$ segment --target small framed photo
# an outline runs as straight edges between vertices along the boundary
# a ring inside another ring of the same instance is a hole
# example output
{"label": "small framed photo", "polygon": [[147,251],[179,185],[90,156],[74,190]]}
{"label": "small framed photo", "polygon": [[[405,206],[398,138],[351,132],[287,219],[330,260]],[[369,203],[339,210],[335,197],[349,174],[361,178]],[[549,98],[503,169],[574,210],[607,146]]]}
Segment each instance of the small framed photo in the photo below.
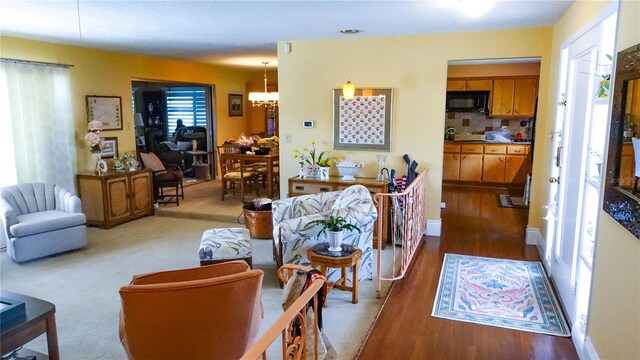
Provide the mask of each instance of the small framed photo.
{"label": "small framed photo", "polygon": [[104,96],[88,95],[86,98],[87,106],[88,122],[93,121],[100,121],[103,126],[103,130],[123,130],[121,97],[117,96]]}
{"label": "small framed photo", "polygon": [[243,116],[243,95],[241,94],[229,94],[228,96],[229,116]]}
{"label": "small framed photo", "polygon": [[101,154],[101,158],[113,158],[118,156],[118,138],[116,137],[105,137],[103,146]]}

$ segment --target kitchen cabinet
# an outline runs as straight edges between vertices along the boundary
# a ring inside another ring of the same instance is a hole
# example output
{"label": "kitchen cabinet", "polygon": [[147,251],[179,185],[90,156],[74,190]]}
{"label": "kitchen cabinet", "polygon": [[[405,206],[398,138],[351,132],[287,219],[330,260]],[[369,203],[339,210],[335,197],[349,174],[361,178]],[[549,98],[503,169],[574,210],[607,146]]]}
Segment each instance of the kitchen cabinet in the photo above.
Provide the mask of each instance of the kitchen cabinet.
{"label": "kitchen cabinet", "polygon": [[514,155],[507,155],[505,161],[505,170],[504,181],[505,183],[522,184],[526,183],[526,176],[530,171],[529,164],[529,160],[528,156]]}
{"label": "kitchen cabinet", "polygon": [[460,176],[460,154],[450,153],[444,153],[443,164],[443,180],[459,180]]}
{"label": "kitchen cabinet", "polygon": [[447,79],[447,91],[491,91],[493,84],[493,79]]}
{"label": "kitchen cabinet", "polygon": [[529,151],[530,145],[467,143],[461,145],[450,143],[445,143],[443,159],[443,181],[459,181],[506,184],[525,184],[526,176],[530,171]]}
{"label": "kitchen cabinet", "polygon": [[484,164],[482,174],[482,182],[501,183],[505,183],[505,155],[488,155],[484,154]]}
{"label": "kitchen cabinet", "polygon": [[77,174],[78,194],[82,201],[83,209],[87,219],[87,224],[105,228],[111,228],[119,224],[144,216],[153,215],[152,175],[150,170],[142,169],[131,172],[110,172],[104,175],[88,174]]}
{"label": "kitchen cabinet", "polygon": [[635,171],[635,164],[634,151],[632,143],[625,143],[622,147],[621,159],[620,168],[620,176],[619,185],[622,187],[629,188],[633,186],[634,177]]}
{"label": "kitchen cabinet", "polygon": [[[376,179],[364,178],[358,178],[354,181],[345,181],[338,177],[331,176],[326,180],[322,180],[318,178],[301,178],[297,176],[288,179],[288,184],[289,196],[296,196],[324,192],[329,192],[343,190],[350,186],[357,184],[365,186],[371,194],[372,199],[376,193],[388,193],[389,181],[377,181]],[[373,240],[373,244],[374,248],[378,248],[377,238],[378,240],[378,221],[382,221],[383,232],[382,241],[382,248],[384,249],[390,237],[389,218],[389,201],[384,201],[383,208],[383,214],[379,215],[374,225]]]}
{"label": "kitchen cabinet", "polygon": [[490,116],[517,117],[531,117],[534,115],[537,93],[537,89],[538,79],[533,77],[527,77],[523,78],[516,78],[494,79],[493,84],[491,105]]}

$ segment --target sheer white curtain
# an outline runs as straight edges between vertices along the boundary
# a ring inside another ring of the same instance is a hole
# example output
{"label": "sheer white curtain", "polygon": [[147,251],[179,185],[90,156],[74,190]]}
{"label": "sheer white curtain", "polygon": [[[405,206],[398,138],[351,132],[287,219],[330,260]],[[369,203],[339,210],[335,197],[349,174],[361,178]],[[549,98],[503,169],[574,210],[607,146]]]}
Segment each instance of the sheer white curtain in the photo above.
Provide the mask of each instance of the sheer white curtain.
{"label": "sheer white curtain", "polygon": [[2,167],[10,169],[0,177],[0,185],[4,186],[18,183],[37,182],[56,184],[75,191],[76,158],[70,89],[69,69],[66,68],[1,61],[0,67],[0,112],[3,143],[1,150],[3,151]]}

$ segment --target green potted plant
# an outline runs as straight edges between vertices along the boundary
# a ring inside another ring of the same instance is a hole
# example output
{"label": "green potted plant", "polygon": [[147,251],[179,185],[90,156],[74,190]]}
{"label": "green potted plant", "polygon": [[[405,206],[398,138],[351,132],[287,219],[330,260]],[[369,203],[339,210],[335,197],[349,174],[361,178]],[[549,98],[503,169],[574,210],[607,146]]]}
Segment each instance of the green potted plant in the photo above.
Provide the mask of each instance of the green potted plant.
{"label": "green potted plant", "polygon": [[341,251],[342,249],[340,245],[342,244],[343,230],[356,231],[361,234],[361,229],[357,226],[348,222],[341,216],[334,216],[332,215],[327,218],[313,221],[306,226],[310,227],[314,225],[322,225],[322,229],[318,232],[318,236],[328,231],[327,235],[329,246],[329,251]]}

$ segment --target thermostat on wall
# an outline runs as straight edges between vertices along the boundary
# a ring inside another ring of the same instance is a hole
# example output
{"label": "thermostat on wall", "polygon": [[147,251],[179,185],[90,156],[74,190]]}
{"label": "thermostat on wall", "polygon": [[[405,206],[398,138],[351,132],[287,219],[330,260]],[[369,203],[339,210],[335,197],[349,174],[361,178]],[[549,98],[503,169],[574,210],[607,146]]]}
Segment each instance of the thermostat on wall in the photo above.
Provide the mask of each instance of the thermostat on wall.
{"label": "thermostat on wall", "polygon": [[303,120],[302,122],[303,128],[313,128],[315,124],[315,122],[313,120]]}

